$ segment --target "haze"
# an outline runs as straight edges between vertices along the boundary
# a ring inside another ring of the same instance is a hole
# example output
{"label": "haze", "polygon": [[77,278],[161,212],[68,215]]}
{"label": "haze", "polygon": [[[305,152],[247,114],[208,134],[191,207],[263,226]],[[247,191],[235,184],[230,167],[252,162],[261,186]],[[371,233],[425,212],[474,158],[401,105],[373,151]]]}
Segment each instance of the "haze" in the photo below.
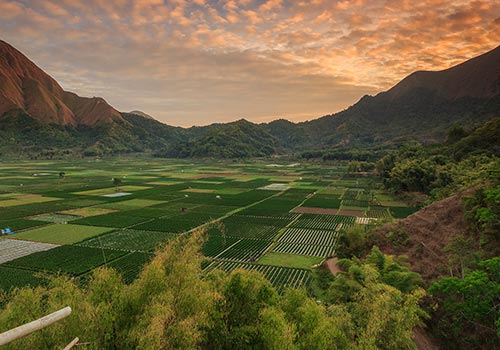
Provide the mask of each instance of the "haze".
{"label": "haze", "polygon": [[66,89],[84,96],[102,96],[112,105],[122,111],[141,110],[168,124],[186,126],[224,122],[242,118],[257,122],[281,118],[297,121],[314,118],[338,111],[354,103],[363,95],[385,90],[411,72],[423,69],[443,69],[496,47],[500,41],[500,3],[493,1],[447,1],[435,0],[417,1],[322,1],[249,0],[233,1],[183,0],[171,1],[152,0],[144,1],[109,0],[10,1],[0,0],[0,37],[14,45],[59,82]]}

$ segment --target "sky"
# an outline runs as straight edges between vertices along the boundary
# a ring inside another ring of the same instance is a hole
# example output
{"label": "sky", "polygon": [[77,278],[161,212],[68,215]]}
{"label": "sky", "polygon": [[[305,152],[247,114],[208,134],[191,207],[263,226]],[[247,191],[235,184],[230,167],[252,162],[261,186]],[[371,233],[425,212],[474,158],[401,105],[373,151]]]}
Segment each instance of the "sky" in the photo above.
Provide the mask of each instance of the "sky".
{"label": "sky", "polygon": [[345,0],[170,0],[0,0],[0,37],[21,51],[61,84],[63,88],[83,96],[101,96],[120,111],[140,110],[167,124],[183,126],[202,125],[244,118],[258,123],[283,118],[293,121],[309,120],[345,109],[366,94],[372,95],[389,88],[413,71],[444,69],[492,49],[500,44],[500,0],[418,0]]}

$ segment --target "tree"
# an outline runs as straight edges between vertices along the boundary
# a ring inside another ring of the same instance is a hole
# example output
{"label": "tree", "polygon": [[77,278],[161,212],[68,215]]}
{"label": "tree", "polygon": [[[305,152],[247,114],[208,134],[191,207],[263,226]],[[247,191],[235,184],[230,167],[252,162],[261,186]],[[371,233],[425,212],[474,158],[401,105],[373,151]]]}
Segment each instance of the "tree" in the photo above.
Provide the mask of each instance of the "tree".
{"label": "tree", "polygon": [[450,277],[444,278],[430,286],[429,292],[438,304],[434,317],[437,329],[450,348],[468,348],[472,349],[489,348],[500,341],[500,256],[477,263],[479,269],[465,273],[464,278]]}

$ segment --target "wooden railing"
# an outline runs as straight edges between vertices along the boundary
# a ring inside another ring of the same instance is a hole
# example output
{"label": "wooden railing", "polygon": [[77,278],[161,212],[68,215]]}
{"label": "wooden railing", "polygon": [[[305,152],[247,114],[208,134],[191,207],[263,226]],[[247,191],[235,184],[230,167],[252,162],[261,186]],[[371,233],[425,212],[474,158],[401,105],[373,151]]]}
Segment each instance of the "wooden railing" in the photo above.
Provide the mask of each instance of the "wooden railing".
{"label": "wooden railing", "polygon": [[[8,344],[13,341],[24,337],[36,331],[44,328],[65,318],[71,314],[72,309],[68,306],[55,312],[45,316],[41,318],[7,331],[0,334],[0,346]],[[76,338],[66,346],[63,350],[68,350],[73,348],[78,342],[80,338]]]}

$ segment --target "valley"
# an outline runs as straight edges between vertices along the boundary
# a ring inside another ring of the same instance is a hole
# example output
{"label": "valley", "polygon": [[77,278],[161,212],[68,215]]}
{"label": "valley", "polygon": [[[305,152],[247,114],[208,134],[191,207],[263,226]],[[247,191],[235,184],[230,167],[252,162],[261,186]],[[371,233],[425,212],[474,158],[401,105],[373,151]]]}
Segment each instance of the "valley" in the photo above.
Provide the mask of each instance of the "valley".
{"label": "valley", "polygon": [[0,251],[11,252],[0,264],[0,285],[4,290],[42,282],[39,273],[57,274],[61,273],[84,280],[94,267],[105,266],[116,268],[128,282],[136,278],[144,264],[149,261],[158,247],[176,236],[202,228],[206,229],[206,240],[200,252],[207,258],[203,264],[206,271],[217,268],[229,271],[240,268],[261,271],[280,290],[286,287],[310,287],[312,269],[326,258],[335,255],[339,236],[355,225],[368,228],[382,221],[391,221],[416,211],[382,189],[380,180],[372,175],[352,173],[342,164],[325,166],[312,163],[272,163],[264,161],[235,163],[208,161],[180,161],[136,158],[79,162],[60,161],[4,162],[1,167],[0,226],[15,233],[3,235],[0,241]]}

